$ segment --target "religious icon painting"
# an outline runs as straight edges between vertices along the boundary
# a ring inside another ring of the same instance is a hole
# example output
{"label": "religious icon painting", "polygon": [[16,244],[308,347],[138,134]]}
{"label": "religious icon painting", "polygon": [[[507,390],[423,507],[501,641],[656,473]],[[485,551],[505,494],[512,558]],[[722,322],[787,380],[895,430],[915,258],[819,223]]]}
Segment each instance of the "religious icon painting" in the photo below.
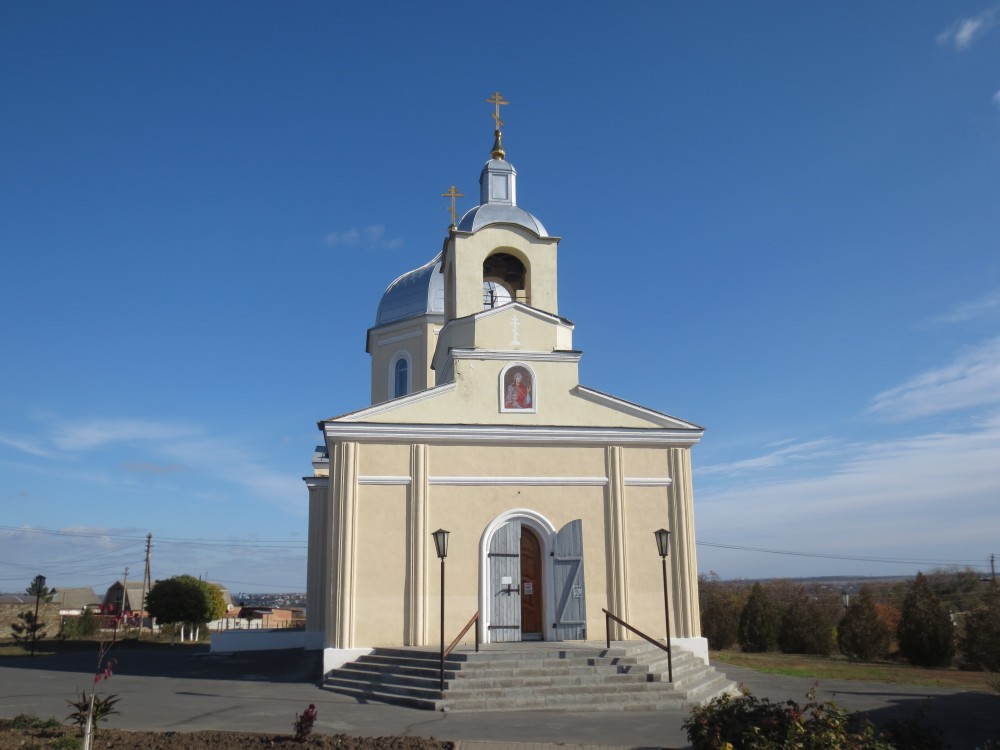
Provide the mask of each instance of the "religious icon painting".
{"label": "religious icon painting", "polygon": [[501,412],[527,412],[532,413],[536,411],[536,392],[533,371],[525,365],[521,364],[515,364],[507,367],[501,374],[501,389],[500,398]]}

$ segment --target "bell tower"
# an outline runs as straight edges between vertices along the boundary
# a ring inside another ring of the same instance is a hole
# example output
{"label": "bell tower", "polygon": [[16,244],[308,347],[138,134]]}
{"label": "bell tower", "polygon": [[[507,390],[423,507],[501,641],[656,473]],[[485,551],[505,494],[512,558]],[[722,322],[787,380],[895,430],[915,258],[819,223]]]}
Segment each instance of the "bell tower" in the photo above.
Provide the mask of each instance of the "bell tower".
{"label": "bell tower", "polygon": [[458,223],[450,227],[443,254],[442,271],[445,276],[445,321],[462,318],[513,302],[519,302],[552,314],[558,314],[557,295],[557,248],[559,239],[550,236],[537,218],[517,205],[517,172],[506,156],[502,143],[502,125],[500,106],[508,104],[497,91],[487,102],[494,105],[495,111],[491,114],[496,124],[490,160],[485,163],[480,175],[480,204],[467,212]]}

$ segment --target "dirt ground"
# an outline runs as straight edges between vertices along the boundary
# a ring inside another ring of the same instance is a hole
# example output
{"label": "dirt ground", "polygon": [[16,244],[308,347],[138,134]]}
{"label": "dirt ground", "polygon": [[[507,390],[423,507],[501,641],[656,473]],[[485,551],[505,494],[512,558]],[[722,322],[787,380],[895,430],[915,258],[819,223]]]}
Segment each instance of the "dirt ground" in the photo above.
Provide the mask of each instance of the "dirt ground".
{"label": "dirt ground", "polygon": [[[358,738],[341,735],[313,735],[303,742],[298,742],[290,735],[276,735],[221,732],[217,731],[177,732],[133,732],[110,728],[102,728],[92,744],[93,750],[198,750],[236,750],[260,748],[280,748],[310,750],[452,750],[454,743],[413,737]],[[83,746],[72,741],[80,737],[78,728],[69,726],[15,728],[15,720],[0,719],[0,750],[25,750],[29,748],[59,748],[66,750]]]}

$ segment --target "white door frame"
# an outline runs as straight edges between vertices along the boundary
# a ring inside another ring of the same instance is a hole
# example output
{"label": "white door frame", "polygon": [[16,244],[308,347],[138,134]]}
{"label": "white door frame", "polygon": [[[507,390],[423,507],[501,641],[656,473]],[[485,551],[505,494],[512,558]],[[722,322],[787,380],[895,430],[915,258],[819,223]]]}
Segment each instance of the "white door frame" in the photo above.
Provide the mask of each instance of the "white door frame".
{"label": "white door frame", "polygon": [[490,629],[492,593],[490,589],[489,560],[488,555],[492,538],[499,528],[508,522],[518,520],[537,534],[542,547],[543,562],[542,567],[543,608],[542,613],[543,637],[548,641],[554,639],[554,629],[550,626],[555,604],[553,586],[553,554],[557,531],[553,524],[539,512],[524,508],[517,508],[502,513],[489,523],[483,533],[480,543],[480,580],[479,595],[480,629],[482,642],[487,643],[491,642],[491,633]]}

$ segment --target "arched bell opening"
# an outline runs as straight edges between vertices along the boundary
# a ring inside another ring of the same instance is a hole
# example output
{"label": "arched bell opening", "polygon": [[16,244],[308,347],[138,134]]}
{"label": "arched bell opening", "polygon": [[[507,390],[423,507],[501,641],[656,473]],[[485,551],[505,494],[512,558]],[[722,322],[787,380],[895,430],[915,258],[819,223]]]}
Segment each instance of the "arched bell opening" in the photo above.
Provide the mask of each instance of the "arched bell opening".
{"label": "arched bell opening", "polygon": [[504,252],[495,252],[485,259],[483,265],[483,283],[484,309],[490,309],[514,301],[528,302],[527,285],[528,271],[523,261],[514,255]]}

